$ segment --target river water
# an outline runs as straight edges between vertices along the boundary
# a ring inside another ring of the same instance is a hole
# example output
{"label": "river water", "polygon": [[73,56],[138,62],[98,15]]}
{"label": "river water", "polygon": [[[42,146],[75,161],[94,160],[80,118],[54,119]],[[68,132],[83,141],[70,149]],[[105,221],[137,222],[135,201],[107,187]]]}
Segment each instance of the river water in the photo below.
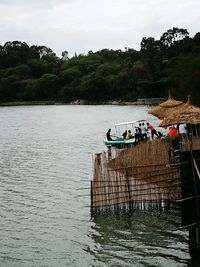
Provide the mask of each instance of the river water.
{"label": "river water", "polygon": [[162,212],[138,211],[128,214],[90,215],[90,181],[92,177],[92,155],[105,149],[103,139],[105,132],[116,123],[138,119],[147,119],[156,124],[157,122],[151,115],[147,115],[148,106],[93,106],[59,105],[57,106],[32,106],[0,107],[0,151],[1,155],[0,160],[0,266],[8,267],[46,266],[50,267],[75,266],[138,266],[192,266],[188,250],[188,236],[187,231],[171,231],[180,226],[180,215],[179,211]]}

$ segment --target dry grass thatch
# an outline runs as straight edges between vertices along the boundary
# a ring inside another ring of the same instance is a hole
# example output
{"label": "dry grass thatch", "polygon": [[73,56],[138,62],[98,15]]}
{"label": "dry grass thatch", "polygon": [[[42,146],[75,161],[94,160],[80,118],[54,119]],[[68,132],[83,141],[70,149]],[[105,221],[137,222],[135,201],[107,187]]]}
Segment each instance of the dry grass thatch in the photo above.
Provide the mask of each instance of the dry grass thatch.
{"label": "dry grass thatch", "polygon": [[153,115],[159,118],[163,118],[167,117],[170,113],[176,111],[179,107],[183,105],[184,103],[181,101],[176,100],[171,97],[170,93],[169,91],[169,96],[167,100],[166,101],[161,103],[157,106],[149,110],[148,113]]}
{"label": "dry grass thatch", "polygon": [[180,108],[183,104],[183,102],[181,105],[177,106],[169,107],[165,107],[157,106],[148,111],[148,113],[153,115],[154,116],[158,118],[165,118],[173,112],[177,111],[179,107]]}
{"label": "dry grass thatch", "polygon": [[175,111],[174,111],[165,118],[160,124],[160,126],[164,127],[175,124],[183,124],[183,123],[195,125],[200,124],[200,108],[192,105],[191,103],[190,105],[190,98],[188,98],[188,102],[180,107]]}
{"label": "dry grass thatch", "polygon": [[170,96],[167,98],[169,99],[164,102],[159,104],[160,107],[169,108],[171,108],[179,106],[183,104],[183,103],[184,102],[180,101],[174,99]]}

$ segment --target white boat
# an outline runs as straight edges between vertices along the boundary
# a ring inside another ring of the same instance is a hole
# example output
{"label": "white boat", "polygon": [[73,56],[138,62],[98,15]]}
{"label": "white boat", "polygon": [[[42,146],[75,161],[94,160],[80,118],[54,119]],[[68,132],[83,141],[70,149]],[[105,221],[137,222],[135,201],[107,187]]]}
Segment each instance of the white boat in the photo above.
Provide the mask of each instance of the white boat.
{"label": "white boat", "polygon": [[[131,121],[119,123],[115,125],[115,133],[111,135],[112,140],[108,140],[106,137],[104,140],[104,144],[107,146],[123,147],[131,145],[136,144],[135,132],[136,128],[138,128],[140,123],[145,123],[145,125],[147,121],[145,120],[134,120],[136,121]],[[122,137],[123,132],[130,130],[132,131],[133,137],[129,139],[126,139]]]}

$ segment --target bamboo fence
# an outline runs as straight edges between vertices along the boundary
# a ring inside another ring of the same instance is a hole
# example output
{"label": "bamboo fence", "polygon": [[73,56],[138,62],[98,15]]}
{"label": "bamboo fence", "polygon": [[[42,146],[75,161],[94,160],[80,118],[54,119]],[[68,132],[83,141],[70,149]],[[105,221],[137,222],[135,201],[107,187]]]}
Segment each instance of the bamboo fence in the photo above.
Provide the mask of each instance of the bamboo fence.
{"label": "bamboo fence", "polygon": [[[122,149],[110,148],[107,153],[105,152],[96,154],[94,160],[94,164],[93,181],[91,181],[91,211],[108,211],[137,209],[164,209],[173,207],[176,201],[181,198],[180,169],[180,163],[175,154],[172,154],[170,150],[171,146],[170,144],[171,140],[163,139],[157,139],[150,141],[143,142],[138,145]],[[183,135],[181,138],[181,144],[180,149],[183,151],[196,150],[200,150],[200,135],[193,136]]]}
{"label": "bamboo fence", "polygon": [[186,135],[186,134],[182,136],[181,142],[182,146],[182,151],[189,151],[190,149],[195,150],[200,150],[200,137],[197,132],[195,135],[189,135],[191,136]]}

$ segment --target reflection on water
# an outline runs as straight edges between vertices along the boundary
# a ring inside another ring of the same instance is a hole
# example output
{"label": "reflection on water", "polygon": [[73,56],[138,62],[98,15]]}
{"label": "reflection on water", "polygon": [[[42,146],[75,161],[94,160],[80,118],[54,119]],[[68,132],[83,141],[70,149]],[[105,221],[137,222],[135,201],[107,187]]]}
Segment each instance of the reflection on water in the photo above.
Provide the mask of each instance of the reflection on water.
{"label": "reflection on water", "polygon": [[92,252],[98,260],[102,261],[109,266],[187,266],[188,260],[188,255],[187,232],[173,232],[172,230],[178,226],[180,222],[180,215],[176,212],[162,212],[134,211],[136,212],[113,215],[102,215],[96,214],[92,219],[94,224],[92,227],[91,236],[94,240],[97,248]]}
{"label": "reflection on water", "polygon": [[111,215],[96,215],[91,218],[90,209],[90,181],[92,177],[92,155],[105,149],[103,139],[105,132],[116,123],[144,118],[152,121],[154,125],[159,124],[152,116],[147,114],[148,107],[144,106],[29,106],[25,107],[8,107],[0,108],[0,212],[0,266],[5,267],[38,267],[87,266],[185,266],[189,263],[191,267],[196,261],[187,262],[189,257],[186,231],[171,232],[180,224],[180,216],[176,213],[141,212],[137,211],[131,214]]}

